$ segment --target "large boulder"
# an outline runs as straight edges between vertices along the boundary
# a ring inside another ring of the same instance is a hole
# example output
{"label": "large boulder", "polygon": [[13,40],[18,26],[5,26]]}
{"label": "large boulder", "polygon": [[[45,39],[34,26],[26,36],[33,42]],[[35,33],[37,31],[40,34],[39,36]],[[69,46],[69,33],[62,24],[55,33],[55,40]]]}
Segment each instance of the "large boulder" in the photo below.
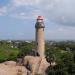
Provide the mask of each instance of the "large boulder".
{"label": "large boulder", "polygon": [[4,62],[5,65],[16,66],[16,62],[14,61],[8,61]]}
{"label": "large boulder", "polygon": [[41,58],[36,56],[35,57],[33,56],[25,56],[24,59],[24,64],[27,69],[30,70],[31,74],[31,75],[35,75],[38,71],[41,60]]}
{"label": "large boulder", "polygon": [[38,72],[38,74],[45,75],[47,74],[45,72],[49,65],[50,67],[50,65],[46,60],[46,58],[42,58],[42,60],[41,60]]}
{"label": "large boulder", "polygon": [[27,75],[28,71],[24,66],[16,66],[15,62],[14,64],[10,63],[10,60],[9,63],[5,62],[5,63],[0,64],[0,75]]}
{"label": "large boulder", "polygon": [[31,75],[40,74],[45,75],[45,71],[49,65],[49,64],[46,60],[45,58],[41,58],[40,56],[25,56],[24,59],[24,64],[29,71],[30,69]]}

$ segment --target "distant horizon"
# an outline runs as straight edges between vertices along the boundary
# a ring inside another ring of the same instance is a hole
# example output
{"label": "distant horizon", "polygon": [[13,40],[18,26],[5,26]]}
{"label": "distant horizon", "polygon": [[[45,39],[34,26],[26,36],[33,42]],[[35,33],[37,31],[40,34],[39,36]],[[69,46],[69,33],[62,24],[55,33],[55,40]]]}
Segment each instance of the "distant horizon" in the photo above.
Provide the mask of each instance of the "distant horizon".
{"label": "distant horizon", "polygon": [[[45,41],[75,41],[75,39],[45,39]],[[14,41],[12,40],[16,41],[18,40],[23,41],[35,41],[35,39],[0,39],[0,41],[4,40],[11,41],[9,40]]]}

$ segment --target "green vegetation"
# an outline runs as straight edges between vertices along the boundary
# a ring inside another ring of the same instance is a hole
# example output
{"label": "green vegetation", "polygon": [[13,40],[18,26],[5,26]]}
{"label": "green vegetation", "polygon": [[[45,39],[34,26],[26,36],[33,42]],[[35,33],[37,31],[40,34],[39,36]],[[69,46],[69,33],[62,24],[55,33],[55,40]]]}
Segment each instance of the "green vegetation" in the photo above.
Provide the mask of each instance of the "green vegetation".
{"label": "green vegetation", "polygon": [[18,48],[20,52],[19,55],[19,57],[23,57],[27,55],[31,50],[35,48],[35,43],[33,42],[21,42],[18,44]]}
{"label": "green vegetation", "polygon": [[[46,46],[45,51],[46,58],[47,60],[50,64],[54,62],[57,64],[54,66],[49,66],[46,71],[47,75],[75,75],[75,42],[73,41],[63,41],[59,42],[53,41],[47,41],[45,45]],[[10,41],[12,42],[8,41],[0,41],[0,62],[3,62],[9,60],[15,60],[20,57],[21,58],[22,58],[28,54],[32,49],[35,49],[35,42],[31,41],[32,42],[27,41],[29,42],[25,41]]]}
{"label": "green vegetation", "polygon": [[8,60],[16,60],[17,57],[19,53],[19,50],[16,48],[11,48],[10,46],[3,44],[0,46],[0,62],[2,62]]}
{"label": "green vegetation", "polygon": [[47,72],[48,75],[75,75],[75,42],[71,41],[65,41],[67,42],[63,41],[61,42],[54,42],[50,43],[52,42],[47,42],[46,45],[46,52],[45,52],[47,60],[49,63],[54,62],[56,62],[56,65],[54,66],[49,66],[46,72]]}
{"label": "green vegetation", "polygon": [[9,60],[16,60],[17,58],[21,58],[28,54],[34,47],[34,45],[35,47],[34,42],[30,42],[20,41],[0,41],[0,62],[3,62]]}

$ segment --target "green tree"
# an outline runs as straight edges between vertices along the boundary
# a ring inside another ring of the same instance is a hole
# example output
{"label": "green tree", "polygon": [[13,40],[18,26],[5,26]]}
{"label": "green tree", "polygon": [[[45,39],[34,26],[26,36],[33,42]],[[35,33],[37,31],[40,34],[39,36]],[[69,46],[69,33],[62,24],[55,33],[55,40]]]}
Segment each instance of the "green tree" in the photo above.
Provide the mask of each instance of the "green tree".
{"label": "green tree", "polygon": [[22,57],[28,54],[34,47],[34,43],[30,42],[32,43],[24,42],[20,42],[22,43],[19,43],[18,47],[20,51],[19,57]]}

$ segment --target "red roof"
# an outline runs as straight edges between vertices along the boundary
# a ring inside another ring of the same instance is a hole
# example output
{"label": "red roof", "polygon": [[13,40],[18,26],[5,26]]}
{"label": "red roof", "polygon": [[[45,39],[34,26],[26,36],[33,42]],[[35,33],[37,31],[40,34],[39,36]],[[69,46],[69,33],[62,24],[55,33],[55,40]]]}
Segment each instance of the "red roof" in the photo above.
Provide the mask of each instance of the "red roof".
{"label": "red roof", "polygon": [[43,16],[39,16],[38,15],[37,20],[43,20]]}

